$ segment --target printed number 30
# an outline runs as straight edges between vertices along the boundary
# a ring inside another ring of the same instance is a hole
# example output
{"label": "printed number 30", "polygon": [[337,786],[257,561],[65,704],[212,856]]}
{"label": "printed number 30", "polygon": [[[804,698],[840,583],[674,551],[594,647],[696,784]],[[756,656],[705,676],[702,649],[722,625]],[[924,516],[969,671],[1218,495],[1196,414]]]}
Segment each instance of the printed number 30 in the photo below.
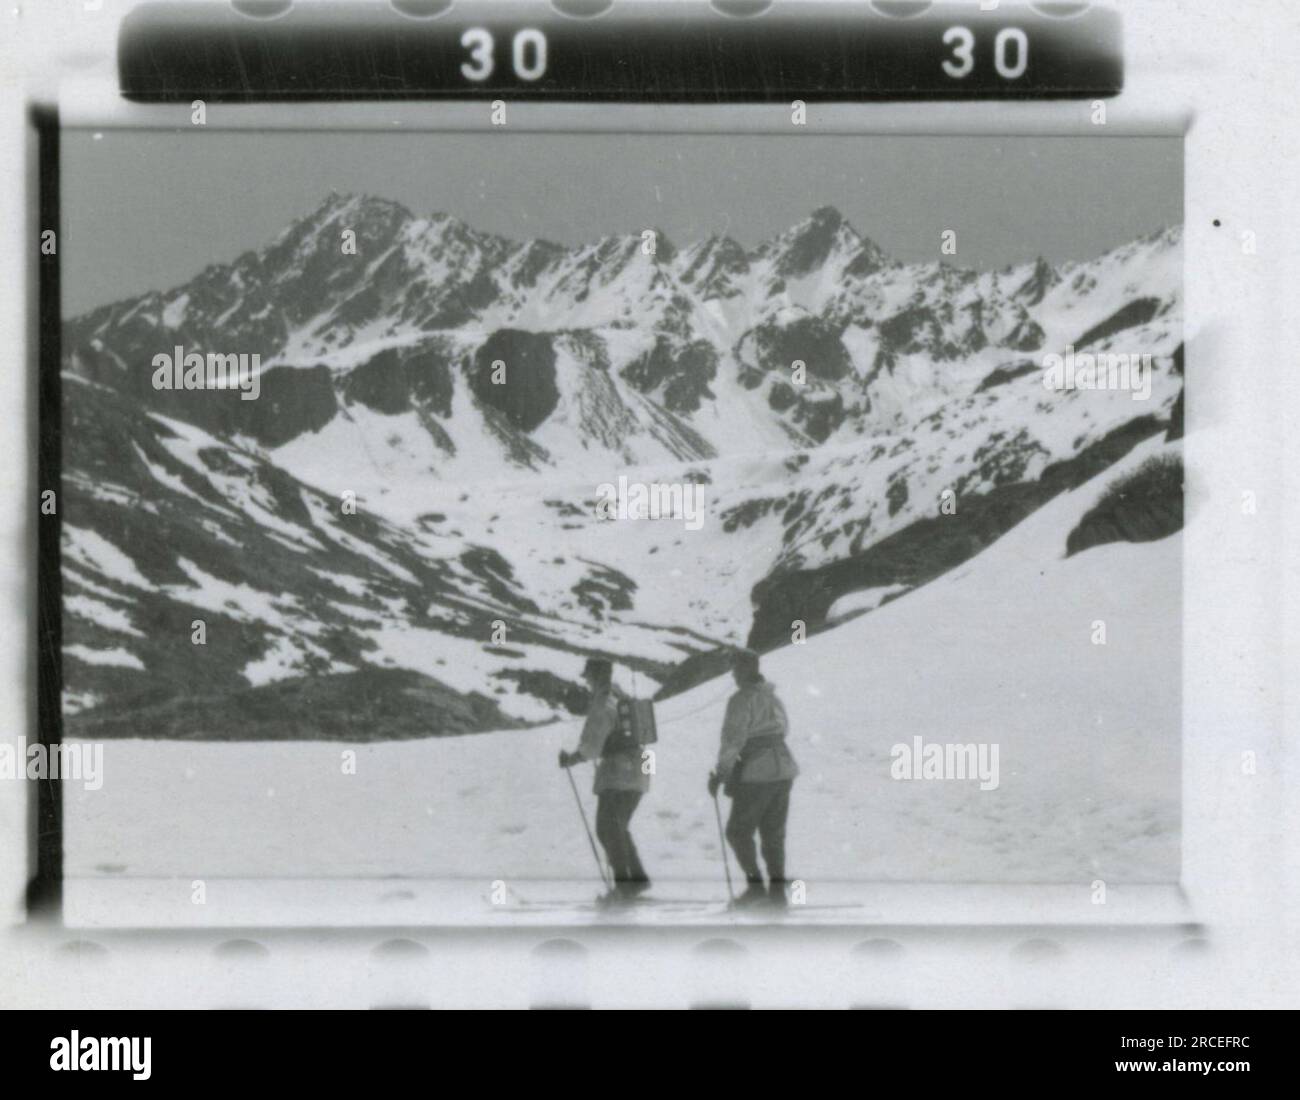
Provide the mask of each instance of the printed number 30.
{"label": "printed number 30", "polygon": [[[547,44],[545,36],[537,29],[525,29],[516,33],[512,41],[512,65],[515,75],[521,80],[534,81],[544,75],[547,63]],[[494,42],[493,36],[484,28],[472,28],[465,31],[460,40],[461,45],[469,51],[469,61],[461,65],[461,72],[466,79],[477,82],[487,80],[494,71],[495,64],[493,56]]]}
{"label": "printed number 30", "polygon": [[[1027,69],[1029,48],[1026,33],[1018,28],[1005,28],[996,35],[994,46],[994,61],[996,70],[1001,77],[1010,80],[1020,78]],[[944,33],[942,41],[952,49],[952,58],[943,61],[942,66],[946,74],[955,79],[960,79],[969,75],[974,69],[974,55],[975,37],[971,30],[964,26],[952,26]]]}

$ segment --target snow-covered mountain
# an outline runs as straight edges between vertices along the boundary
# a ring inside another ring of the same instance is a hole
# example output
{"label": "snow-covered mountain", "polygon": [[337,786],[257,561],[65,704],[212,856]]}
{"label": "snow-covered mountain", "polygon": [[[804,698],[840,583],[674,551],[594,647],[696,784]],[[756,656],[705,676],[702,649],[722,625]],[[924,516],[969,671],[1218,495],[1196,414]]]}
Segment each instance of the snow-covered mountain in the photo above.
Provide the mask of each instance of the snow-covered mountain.
{"label": "snow-covered mountain", "polygon": [[[485,234],[443,214],[423,219],[386,200],[334,196],[265,249],[207,269],[184,286],[98,309],[68,325],[73,369],[87,377],[184,410],[187,417],[223,434],[245,434],[300,476],[318,479],[343,452],[354,491],[391,496],[397,480],[482,480],[523,468],[585,473],[601,461],[620,467],[853,440],[908,423],[999,370],[1014,371],[1042,351],[1064,347],[1133,302],[1148,303],[1129,323],[1152,322],[1166,334],[1175,327],[1181,259],[1177,229],[1127,246],[1093,263],[1054,269],[1041,260],[983,275],[949,266],[896,264],[828,207],[750,252],[722,237],[680,250],[655,230],[568,248],[542,241],[516,242]],[[175,344],[187,350],[260,353],[265,372],[259,409],[152,391],[147,363],[159,348]],[[504,364],[505,384],[492,384],[493,363]],[[793,382],[794,363],[804,363],[805,385]],[[357,469],[358,436],[368,457]]]}
{"label": "snow-covered mountain", "polygon": [[[166,736],[217,734],[192,698],[239,702],[250,736],[301,736],[269,729],[287,698],[308,726],[332,715],[343,730],[373,719],[389,736],[505,727],[564,714],[584,653],[608,652],[673,691],[716,673],[720,646],[746,641],[765,649],[786,642],[795,619],[815,632],[957,566],[1057,494],[1091,479],[1148,437],[1171,431],[1181,390],[1181,230],[1166,229],[1089,261],[1054,267],[1041,259],[993,273],[895,262],[828,207],[751,251],[723,236],[680,248],[652,228],[573,247],[490,236],[443,214],[422,219],[386,199],[334,196],[263,249],[206,269],[186,285],[97,309],[65,324],[65,631],[69,701],[86,722],[114,733],[146,711]],[[179,345],[188,351],[261,355],[260,396],[154,390],[152,358]],[[1153,355],[1150,397],[1121,391],[1044,389],[1042,356],[1067,348]],[[707,508],[699,531],[672,520],[609,522],[597,518],[597,487],[618,477],[699,487]],[[193,619],[208,619],[207,646],[189,643]],[[388,702],[402,694],[429,702],[423,711]]]}
{"label": "snow-covered mountain", "polygon": [[[1175,882],[1179,879],[1182,541],[1179,535],[1146,544],[1113,543],[1066,558],[1059,540],[1093,507],[1112,479],[1179,445],[1151,438],[1110,469],[1050,502],[975,559],[924,589],[763,660],[790,715],[790,744],[803,772],[795,787],[788,842],[791,874],[808,883],[810,910],[793,909],[791,921],[818,920],[817,902],[841,899],[863,908],[826,910],[820,918],[840,921],[878,911],[877,882],[1069,883],[1086,900],[1091,884]],[[576,743],[578,722],[570,720],[521,738],[518,731],[360,747],[357,775],[341,775],[327,744],[165,745],[128,739],[105,750],[115,781],[92,793],[69,784],[69,875],[190,877],[196,873],[252,878],[320,876],[342,892],[341,875],[381,880],[348,893],[347,921],[483,920],[494,911],[483,883],[500,877],[531,899],[552,885],[562,900],[543,920],[589,920],[573,902],[593,892],[591,861],[567,786],[553,770],[556,750]],[[714,762],[729,683],[706,683],[659,705],[658,775],[633,828],[650,874],[668,897],[723,897],[718,836],[702,781]],[[986,792],[977,781],[899,782],[891,777],[892,751],[913,739],[999,744],[999,786]],[[187,893],[158,891],[147,904],[192,907]],[[1107,646],[1091,644],[1091,622],[1100,617],[1112,628]],[[399,901],[390,876],[403,876]],[[276,904],[302,899],[286,891]]]}

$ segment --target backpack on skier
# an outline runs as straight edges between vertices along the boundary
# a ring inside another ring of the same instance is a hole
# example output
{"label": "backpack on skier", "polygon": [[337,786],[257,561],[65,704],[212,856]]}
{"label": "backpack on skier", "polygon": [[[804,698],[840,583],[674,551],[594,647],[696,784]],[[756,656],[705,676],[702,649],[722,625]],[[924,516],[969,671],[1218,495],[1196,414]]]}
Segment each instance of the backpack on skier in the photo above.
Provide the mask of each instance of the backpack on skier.
{"label": "backpack on skier", "polygon": [[621,696],[617,699],[617,725],[606,741],[605,752],[623,752],[639,755],[645,747],[657,741],[657,726],[652,700]]}

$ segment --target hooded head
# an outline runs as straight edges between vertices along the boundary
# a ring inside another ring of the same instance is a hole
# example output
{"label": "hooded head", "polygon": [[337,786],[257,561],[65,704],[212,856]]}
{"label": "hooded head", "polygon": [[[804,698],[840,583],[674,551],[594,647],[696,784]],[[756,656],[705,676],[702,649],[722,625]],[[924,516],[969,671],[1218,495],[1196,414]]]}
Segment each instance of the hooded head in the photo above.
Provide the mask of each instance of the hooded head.
{"label": "hooded head", "polygon": [[606,691],[611,687],[613,667],[612,662],[603,658],[588,658],[584,666],[582,676],[590,689],[594,692]]}
{"label": "hooded head", "polygon": [[732,673],[738,687],[743,688],[753,687],[764,682],[760,669],[760,662],[759,655],[752,650],[743,649],[735,652],[732,659]]}

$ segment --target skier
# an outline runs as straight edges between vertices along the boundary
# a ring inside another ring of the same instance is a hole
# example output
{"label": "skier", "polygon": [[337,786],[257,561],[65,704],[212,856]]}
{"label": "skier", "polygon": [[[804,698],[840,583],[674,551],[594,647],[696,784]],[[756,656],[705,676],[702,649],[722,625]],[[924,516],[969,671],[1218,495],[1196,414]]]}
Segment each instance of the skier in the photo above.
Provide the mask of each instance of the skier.
{"label": "skier", "polygon": [[628,742],[618,734],[618,702],[627,696],[612,681],[613,664],[607,659],[589,658],[584,668],[583,677],[591,692],[591,702],[577,749],[572,753],[560,750],[559,767],[568,768],[585,761],[597,761],[592,791],[597,795],[596,834],[605,852],[613,874],[614,887],[599,900],[607,904],[630,900],[649,889],[651,884],[641,862],[629,829],[630,821],[643,795],[649,791],[650,781],[642,768],[642,751],[639,745]]}
{"label": "skier", "polygon": [[[735,902],[741,907],[767,902],[783,909],[787,903],[785,892],[785,834],[791,788],[799,770],[784,740],[788,732],[787,714],[772,685],[761,675],[758,654],[744,649],[733,657],[732,672],[738,689],[729,700],[725,711],[718,762],[708,781],[709,795],[714,798],[720,785],[733,800],[725,834],[747,879],[747,889]],[[768,872],[769,886],[765,891],[755,848],[754,831],[760,835],[762,856]]]}

